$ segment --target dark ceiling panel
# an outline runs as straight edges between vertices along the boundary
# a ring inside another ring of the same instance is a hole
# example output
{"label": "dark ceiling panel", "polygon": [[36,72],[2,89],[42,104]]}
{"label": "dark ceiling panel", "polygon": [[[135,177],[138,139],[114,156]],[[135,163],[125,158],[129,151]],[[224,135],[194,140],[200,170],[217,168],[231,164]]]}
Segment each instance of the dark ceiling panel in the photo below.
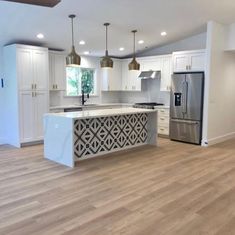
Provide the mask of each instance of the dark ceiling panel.
{"label": "dark ceiling panel", "polygon": [[1,0],[4,1],[14,2],[21,3],[35,5],[49,7],[53,7],[58,4],[61,0]]}

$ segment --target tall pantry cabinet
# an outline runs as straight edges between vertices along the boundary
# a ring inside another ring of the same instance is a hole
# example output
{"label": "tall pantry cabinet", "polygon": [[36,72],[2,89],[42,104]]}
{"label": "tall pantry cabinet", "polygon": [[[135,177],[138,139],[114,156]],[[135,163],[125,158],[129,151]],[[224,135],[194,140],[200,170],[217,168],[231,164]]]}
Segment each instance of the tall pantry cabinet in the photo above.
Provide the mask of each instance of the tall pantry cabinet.
{"label": "tall pantry cabinet", "polygon": [[4,47],[4,66],[5,82],[4,95],[6,104],[5,106],[4,113],[5,133],[6,143],[19,147],[23,144],[31,142],[40,141],[43,139],[43,115],[49,111],[48,76],[49,76],[48,57],[48,49],[46,48],[31,46],[16,44]]}

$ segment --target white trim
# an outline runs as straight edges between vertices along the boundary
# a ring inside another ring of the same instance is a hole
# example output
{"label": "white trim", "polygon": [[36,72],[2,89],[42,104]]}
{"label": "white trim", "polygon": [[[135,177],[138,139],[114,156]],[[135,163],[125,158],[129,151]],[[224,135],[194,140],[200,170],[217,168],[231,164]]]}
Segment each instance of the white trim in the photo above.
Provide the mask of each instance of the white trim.
{"label": "white trim", "polygon": [[235,138],[235,132],[232,132],[224,135],[209,139],[208,142],[209,147],[211,145],[212,145],[223,142],[230,139]]}

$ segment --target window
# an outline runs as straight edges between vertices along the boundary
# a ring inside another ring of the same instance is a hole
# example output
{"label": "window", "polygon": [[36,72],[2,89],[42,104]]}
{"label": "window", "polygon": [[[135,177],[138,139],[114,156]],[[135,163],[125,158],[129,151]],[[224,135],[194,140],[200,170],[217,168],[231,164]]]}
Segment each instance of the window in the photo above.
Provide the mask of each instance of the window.
{"label": "window", "polygon": [[90,93],[88,94],[94,95],[95,93],[95,70],[90,68],[70,67],[66,67],[66,90],[67,96],[77,96],[82,94],[82,89],[86,94]]}

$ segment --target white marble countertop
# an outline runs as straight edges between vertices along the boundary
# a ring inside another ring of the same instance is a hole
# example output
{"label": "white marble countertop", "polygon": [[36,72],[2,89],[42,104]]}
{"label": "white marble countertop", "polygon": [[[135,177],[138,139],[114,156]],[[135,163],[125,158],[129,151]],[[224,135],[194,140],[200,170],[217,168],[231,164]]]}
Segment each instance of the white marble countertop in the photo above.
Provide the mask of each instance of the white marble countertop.
{"label": "white marble countertop", "polygon": [[84,108],[100,107],[113,106],[130,106],[130,107],[134,104],[128,103],[109,103],[93,104],[89,104],[89,103],[84,105],[78,104],[65,105],[57,106],[50,106],[50,110],[62,109],[67,108],[81,108],[79,107]]}
{"label": "white marble countertop", "polygon": [[128,107],[124,108],[119,108],[107,109],[89,110],[80,111],[76,112],[58,113],[50,113],[43,115],[46,116],[54,116],[67,118],[74,119],[81,119],[92,118],[108,116],[123,115],[131,114],[144,113],[148,113],[157,112],[157,109],[143,109]]}

